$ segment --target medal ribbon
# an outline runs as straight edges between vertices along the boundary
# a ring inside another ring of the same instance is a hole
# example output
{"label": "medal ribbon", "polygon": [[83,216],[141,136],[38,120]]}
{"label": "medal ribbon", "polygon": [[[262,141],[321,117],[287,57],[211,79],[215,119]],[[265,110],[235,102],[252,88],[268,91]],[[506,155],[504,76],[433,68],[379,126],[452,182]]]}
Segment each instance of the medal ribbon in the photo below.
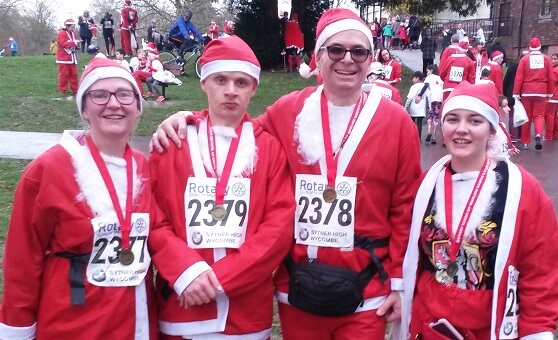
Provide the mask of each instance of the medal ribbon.
{"label": "medal ribbon", "polygon": [[123,249],[130,249],[130,242],[131,222],[133,194],[133,176],[132,155],[132,151],[128,143],[125,148],[124,159],[126,162],[127,186],[126,207],[125,206],[126,216],[123,215],[114,184],[107,167],[98,149],[90,136],[87,136],[87,144],[90,150],[92,156],[99,170],[106,187],[107,188],[122,231],[122,241]]}
{"label": "medal ribbon", "polygon": [[449,239],[451,243],[450,254],[450,261],[455,261],[463,240],[464,231],[470,219],[471,214],[479,195],[481,189],[485,182],[490,165],[488,158],[486,158],[477,178],[472,191],[467,202],[458,226],[455,237],[453,237],[452,226],[452,203],[453,195],[452,184],[452,175],[449,164],[446,168],[444,180],[445,202],[446,224]]}
{"label": "medal ribbon", "polygon": [[321,114],[322,128],[324,140],[325,154],[327,170],[327,178],[328,186],[333,187],[335,186],[335,180],[337,172],[338,156],[352,131],[361,112],[363,107],[365,94],[362,92],[355,106],[350,120],[342,140],[340,148],[338,152],[334,155],[332,144],[329,120],[329,113],[325,94],[322,90],[321,103]]}
{"label": "medal ribbon", "polygon": [[209,150],[212,167],[216,177],[217,177],[215,205],[222,205],[224,202],[224,197],[228,181],[229,180],[233,164],[238,148],[241,136],[244,119],[235,130],[237,136],[236,138],[232,138],[230,146],[224,166],[222,174],[220,178],[218,177],[217,166],[217,159],[215,135],[212,129],[210,120],[208,115],[207,122],[207,131]]}

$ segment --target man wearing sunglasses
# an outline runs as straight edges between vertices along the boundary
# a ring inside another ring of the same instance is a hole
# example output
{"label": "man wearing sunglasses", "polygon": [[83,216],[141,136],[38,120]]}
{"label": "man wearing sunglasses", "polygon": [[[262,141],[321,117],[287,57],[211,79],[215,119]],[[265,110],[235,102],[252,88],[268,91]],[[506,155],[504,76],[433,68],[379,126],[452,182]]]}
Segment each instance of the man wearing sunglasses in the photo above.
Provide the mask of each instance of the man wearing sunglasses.
{"label": "man wearing sunglasses", "polygon": [[[386,324],[400,318],[400,292],[403,288],[401,267],[407,241],[415,183],[421,172],[417,130],[405,110],[399,105],[373,91],[369,94],[360,90],[371,62],[373,39],[370,30],[360,18],[350,10],[335,8],[324,12],[317,25],[315,55],[317,67],[323,77],[323,85],[304,89],[282,97],[255,120],[267,131],[277,137],[285,150],[294,183],[297,208],[295,215],[295,243],[284,263],[276,273],[276,291],[284,339],[349,339],[356,338],[384,340]],[[177,145],[186,134],[185,118],[175,115],[159,126],[152,145],[162,152],[162,145],[168,145],[167,134]],[[340,282],[342,287],[331,288]]]}

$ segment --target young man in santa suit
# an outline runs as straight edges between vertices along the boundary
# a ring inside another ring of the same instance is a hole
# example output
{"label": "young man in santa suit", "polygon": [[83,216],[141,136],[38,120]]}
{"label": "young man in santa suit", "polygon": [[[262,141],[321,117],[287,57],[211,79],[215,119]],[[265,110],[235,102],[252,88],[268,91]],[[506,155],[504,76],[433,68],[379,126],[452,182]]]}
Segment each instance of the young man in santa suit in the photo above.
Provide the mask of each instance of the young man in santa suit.
{"label": "young man in santa suit", "polygon": [[440,61],[439,65],[440,69],[449,56],[458,53],[459,45],[459,35],[455,34],[451,36],[451,43],[448,47],[444,49],[440,57]]}
{"label": "young man in santa suit", "polygon": [[472,84],[475,82],[475,64],[466,54],[468,47],[468,43],[464,41],[459,42],[459,48],[458,52],[449,56],[440,69],[440,76],[444,83],[443,86],[443,100],[445,101],[453,89],[462,82],[466,81]]}
{"label": "young man in santa suit", "polygon": [[501,65],[503,61],[504,56],[502,52],[498,51],[494,51],[491,56],[491,60],[489,60],[487,64],[482,67],[490,70],[490,75],[489,79],[495,84],[498,94],[503,95],[503,73]]}
{"label": "young man in santa suit", "polygon": [[422,176],[415,202],[409,242],[403,265],[404,288],[400,334],[394,339],[449,339],[428,325],[444,317],[465,339],[526,339],[553,340],[558,318],[558,273],[555,269],[555,260],[558,256],[558,226],[552,201],[545,193],[540,183],[530,174],[508,160],[507,154],[502,153],[502,139],[498,138],[499,120],[498,94],[492,84],[464,84],[457,87],[444,104],[442,114],[442,128],[449,155],[442,158]]}
{"label": "young man in santa suit", "polygon": [[524,106],[529,120],[526,124],[522,125],[521,141],[524,150],[528,149],[528,145],[531,141],[531,121],[535,124],[535,150],[542,150],[543,146],[541,141],[544,133],[544,113],[547,100],[552,97],[554,90],[554,80],[551,60],[548,56],[540,52],[541,46],[541,41],[536,37],[531,39],[530,44],[530,53],[522,58],[519,63],[514,83],[513,96],[516,100],[520,100]]}
{"label": "young man in santa suit", "polygon": [[367,76],[368,83],[362,86],[362,90],[368,92],[374,91],[391,100],[392,100],[400,105],[404,105],[403,104],[399,90],[393,86],[389,84],[384,80],[383,65],[378,62],[373,62],[369,68],[369,72]]}
{"label": "young man in santa suit", "polygon": [[[131,39],[133,34],[135,40],[135,33],[136,25],[139,19],[137,11],[132,7],[131,0],[124,0],[124,6],[121,11],[120,25],[121,35],[121,40],[122,48],[125,50],[126,56],[131,56],[133,52]],[[136,50],[137,48],[137,39],[136,41]]]}
{"label": "young man in santa suit", "polygon": [[152,154],[150,158],[151,180],[155,199],[162,209],[166,222],[155,225],[150,243],[151,255],[159,273],[157,283],[161,339],[268,339],[271,335],[273,311],[273,281],[272,274],[287,253],[292,243],[294,203],[290,175],[285,154],[277,140],[252,121],[246,110],[258,86],[261,65],[247,43],[235,36],[210,41],[200,59],[201,69],[201,88],[207,94],[209,109],[198,112],[188,112],[181,118],[187,125],[188,137],[181,150],[173,144],[165,154]]}
{"label": "young man in santa suit", "polygon": [[75,32],[75,21],[72,19],[67,19],[64,24],[65,28],[59,31],[57,38],[57,45],[56,62],[58,66],[58,92],[65,93],[68,87],[68,83],[70,83],[70,87],[73,95],[76,95],[78,90],[78,84],[77,59],[76,50],[79,49],[81,42]]}
{"label": "young man in santa suit", "polygon": [[217,39],[218,37],[219,31],[219,27],[216,23],[214,19],[213,20],[212,18],[211,23],[208,27],[208,36],[212,39]]}
{"label": "young man in santa suit", "polygon": [[[276,285],[283,339],[322,339],[358,337],[375,340],[385,339],[386,324],[399,318],[400,292],[403,288],[401,266],[407,240],[415,183],[420,173],[418,131],[403,107],[373,91],[368,94],[361,89],[371,63],[373,39],[369,28],[355,13],[347,9],[335,8],[324,12],[317,25],[315,55],[317,65],[323,78],[323,86],[305,88],[282,97],[257,119],[257,123],[277,137],[285,150],[296,192],[295,243],[285,264],[276,272]],[[185,127],[185,120],[178,115],[174,115],[161,125],[153,142],[155,147],[162,152],[161,143],[168,143],[167,135],[176,143],[182,144],[181,136],[190,136]],[[343,276],[355,279],[338,291],[328,284],[330,279],[343,280]]]}

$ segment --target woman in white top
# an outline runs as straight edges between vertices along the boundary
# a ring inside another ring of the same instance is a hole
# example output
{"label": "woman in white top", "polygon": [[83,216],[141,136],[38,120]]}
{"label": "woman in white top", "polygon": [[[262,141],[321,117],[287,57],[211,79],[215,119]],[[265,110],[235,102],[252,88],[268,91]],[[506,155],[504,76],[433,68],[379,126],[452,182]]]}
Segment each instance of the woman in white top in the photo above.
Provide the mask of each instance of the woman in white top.
{"label": "woman in white top", "polygon": [[427,120],[427,133],[426,142],[431,142],[432,144],[436,144],[436,138],[437,128],[439,124],[439,114],[441,109],[443,94],[443,82],[439,75],[438,66],[436,64],[427,66],[427,75],[425,79],[425,84],[428,84],[430,95],[428,98],[429,106],[429,110]]}

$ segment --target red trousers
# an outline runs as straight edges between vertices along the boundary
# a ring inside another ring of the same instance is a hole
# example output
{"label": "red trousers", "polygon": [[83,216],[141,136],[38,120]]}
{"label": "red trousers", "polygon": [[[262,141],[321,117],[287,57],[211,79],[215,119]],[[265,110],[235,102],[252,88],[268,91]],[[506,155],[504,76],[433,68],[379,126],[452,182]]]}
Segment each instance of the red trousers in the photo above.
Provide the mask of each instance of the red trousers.
{"label": "red trousers", "polygon": [[544,134],[544,117],[546,102],[546,98],[544,97],[525,96],[521,98],[521,102],[524,106],[529,120],[526,124],[522,125],[521,143],[525,144],[529,144],[531,141],[531,122],[534,122],[535,128],[535,135],[540,134],[542,137]]}
{"label": "red trousers", "polygon": [[58,66],[59,73],[58,78],[58,92],[66,92],[68,88],[68,82],[70,83],[70,87],[73,95],[77,94],[78,90],[78,79],[77,64],[63,64],[59,63]]}
{"label": "red trousers", "polygon": [[558,103],[547,102],[545,108],[544,119],[546,128],[546,132],[545,136],[546,140],[552,140],[558,136],[558,129],[557,131],[558,120],[556,118]]}
{"label": "red trousers", "polygon": [[151,77],[152,74],[150,72],[142,71],[138,71],[140,70],[133,72],[132,76],[135,79],[139,89],[140,89],[142,96],[144,92],[143,89],[142,81],[143,82],[145,82],[146,79],[150,77]]}
{"label": "red trousers", "polygon": [[345,316],[335,317],[319,316],[307,313],[301,310],[284,303],[278,303],[283,337],[284,340],[316,339],[325,340],[351,340],[355,339],[380,340],[385,340],[386,324],[385,317],[380,317],[376,315],[376,310],[360,312]]}
{"label": "red trousers", "polygon": [[131,34],[130,30],[125,30],[123,29],[120,31],[121,35],[121,40],[122,48],[124,49],[125,53],[125,55],[132,55],[131,40]]}

